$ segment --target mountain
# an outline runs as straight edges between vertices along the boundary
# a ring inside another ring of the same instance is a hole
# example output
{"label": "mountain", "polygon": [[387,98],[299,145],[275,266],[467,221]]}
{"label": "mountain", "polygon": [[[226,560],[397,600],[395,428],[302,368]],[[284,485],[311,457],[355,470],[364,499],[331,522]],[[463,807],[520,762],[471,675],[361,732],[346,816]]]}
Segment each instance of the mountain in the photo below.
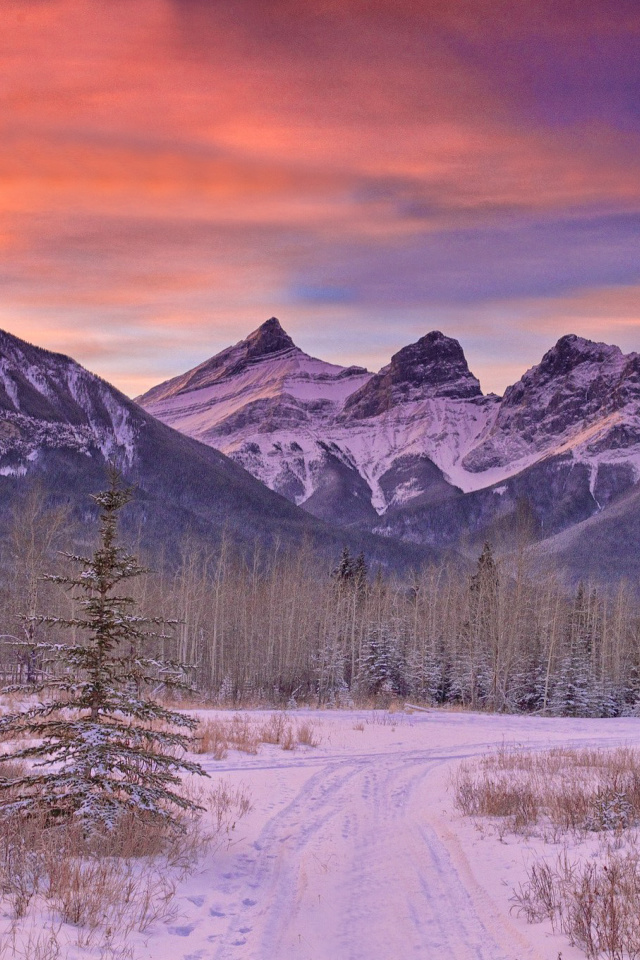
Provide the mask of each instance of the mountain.
{"label": "mountain", "polygon": [[[640,470],[640,357],[636,354],[623,355],[619,348],[570,335],[561,338],[542,360],[506,391],[481,437],[461,459],[456,478],[465,495],[448,504],[437,504],[425,512],[418,500],[406,505],[404,511],[392,510],[373,528],[414,542],[455,542],[463,532],[487,536],[526,509],[529,527],[546,540],[601,513],[635,488]],[[572,554],[563,549],[562,554],[568,564]],[[605,556],[599,567],[606,568]]]}
{"label": "mountain", "polygon": [[219,449],[269,486],[317,517],[343,524],[354,524],[415,544],[452,545],[490,535],[503,536],[517,517],[539,538],[553,537],[588,520],[634,490],[640,470],[640,355],[622,353],[619,348],[568,334],[501,397],[483,394],[458,342],[434,330],[398,352],[377,375],[358,367],[342,367],[312,358],[298,348],[274,317],[248,337],[187,373],[151,390],[138,401],[157,418]]}
{"label": "mountain", "polygon": [[166,426],[105,381],[92,374],[69,357],[36,347],[0,330],[0,500],[4,520],[28,483],[38,480],[47,498],[55,502],[68,502],[86,516],[89,493],[104,487],[106,461],[116,460],[127,481],[137,485],[135,501],[129,509],[130,524],[139,525],[145,545],[151,548],[161,545],[169,553],[176,550],[183,536],[189,532],[215,546],[224,532],[239,546],[251,547],[256,540],[264,547],[275,542],[296,546],[306,538],[321,552],[336,557],[345,541],[355,550],[364,548],[371,558],[401,566],[427,558],[429,553],[363,534],[350,536],[315,519],[269,489],[221,453]]}
{"label": "mountain", "polygon": [[[488,426],[497,398],[482,396],[478,382],[469,371],[458,343],[440,334],[430,334],[394,356],[388,366],[375,376],[361,367],[343,367],[312,358],[298,348],[273,317],[247,338],[186,374],[155,387],[137,400],[149,412],[171,426],[219,449],[269,486],[318,517],[340,523],[374,522],[389,506],[428,493],[439,496],[455,491],[450,478],[457,463]],[[444,434],[448,444],[439,443]]]}

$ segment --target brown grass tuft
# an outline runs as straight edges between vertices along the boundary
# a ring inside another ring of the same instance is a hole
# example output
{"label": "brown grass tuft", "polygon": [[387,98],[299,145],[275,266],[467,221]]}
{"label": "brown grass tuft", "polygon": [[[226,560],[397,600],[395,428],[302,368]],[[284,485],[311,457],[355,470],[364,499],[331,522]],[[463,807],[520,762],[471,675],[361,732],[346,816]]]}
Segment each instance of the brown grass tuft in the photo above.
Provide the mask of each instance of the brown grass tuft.
{"label": "brown grass tuft", "polygon": [[568,750],[559,749],[537,753],[504,748],[477,761],[462,763],[453,779],[455,803],[464,815],[497,818],[505,822],[501,828],[517,833],[526,833],[538,825],[554,839],[567,832],[583,834],[589,831],[621,831],[640,823],[640,751],[629,748]]}
{"label": "brown grass tuft", "polygon": [[[85,835],[80,824],[69,822],[52,826],[44,816],[0,816],[0,898],[12,921],[11,956],[55,960],[68,945],[69,927],[74,927],[77,945],[111,960],[126,960],[130,955],[127,940],[135,932],[145,932],[152,925],[175,917],[175,897],[178,881],[191,872],[201,856],[213,846],[229,842],[237,820],[248,812],[251,804],[245,787],[230,787],[223,781],[208,789],[194,779],[185,781],[185,794],[210,812],[210,821],[195,814],[185,814],[180,829],[168,832],[157,820],[131,816],[123,817],[113,829]],[[49,916],[47,929],[34,932],[38,917]],[[4,960],[5,940],[0,946],[0,960]],[[64,931],[65,943],[60,940],[60,930]]]}
{"label": "brown grass tuft", "polygon": [[584,950],[588,958],[604,957],[608,960],[637,960],[640,956],[640,855],[634,851],[626,854],[610,852],[604,863],[572,861],[565,852],[553,866],[547,863],[534,864],[530,870],[527,881],[516,890],[513,897],[514,908],[531,922],[549,919],[555,929],[564,932],[573,944]]}
{"label": "brown grass tuft", "polygon": [[195,751],[200,754],[207,754],[217,760],[224,759],[230,749],[256,755],[261,744],[269,744],[279,746],[284,750],[295,750],[298,745],[313,747],[319,746],[320,739],[311,720],[295,724],[287,713],[281,712],[270,714],[266,720],[237,713],[230,718],[211,717],[200,721],[197,731]]}

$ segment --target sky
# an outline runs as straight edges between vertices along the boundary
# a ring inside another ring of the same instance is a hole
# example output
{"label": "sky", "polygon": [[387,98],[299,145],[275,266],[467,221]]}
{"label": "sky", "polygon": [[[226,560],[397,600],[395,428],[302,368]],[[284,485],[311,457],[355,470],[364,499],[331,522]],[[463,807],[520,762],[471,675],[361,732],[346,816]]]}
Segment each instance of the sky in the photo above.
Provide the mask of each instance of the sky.
{"label": "sky", "polygon": [[0,327],[39,345],[69,354],[132,396],[187,369],[245,336],[274,314],[302,349],[326,360],[378,369],[400,348],[435,328],[459,340],[485,391],[502,392],[566,332],[640,351],[640,4],[633,0],[95,0],[2,0],[0,54]]}

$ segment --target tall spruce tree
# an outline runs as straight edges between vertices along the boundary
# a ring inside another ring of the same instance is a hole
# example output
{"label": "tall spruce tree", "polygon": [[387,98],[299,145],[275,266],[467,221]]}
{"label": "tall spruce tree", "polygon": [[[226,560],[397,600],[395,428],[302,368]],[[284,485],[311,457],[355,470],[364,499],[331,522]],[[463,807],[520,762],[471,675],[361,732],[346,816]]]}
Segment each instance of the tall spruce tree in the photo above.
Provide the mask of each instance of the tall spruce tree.
{"label": "tall spruce tree", "polygon": [[134,600],[120,586],[146,572],[135,558],[117,544],[118,514],[131,499],[133,491],[123,487],[118,470],[110,468],[108,489],[92,497],[100,509],[99,544],[92,557],[66,555],[78,571],[75,575],[47,577],[69,591],[79,613],[70,619],[29,615],[24,620],[68,631],[69,642],[39,642],[36,651],[43,670],[38,683],[10,688],[12,693],[38,694],[41,702],[0,719],[0,734],[11,741],[28,738],[35,742],[0,757],[0,778],[4,761],[26,761],[26,774],[0,779],[0,814],[41,812],[48,818],[78,818],[88,830],[99,826],[112,828],[125,812],[177,825],[180,810],[194,809],[195,805],[180,792],[181,772],[206,775],[200,766],[183,758],[197,720],[162,706],[147,693],[151,684],[182,685],[183,666],[145,654],[145,648],[161,637],[149,628],[164,621],[137,616]]}

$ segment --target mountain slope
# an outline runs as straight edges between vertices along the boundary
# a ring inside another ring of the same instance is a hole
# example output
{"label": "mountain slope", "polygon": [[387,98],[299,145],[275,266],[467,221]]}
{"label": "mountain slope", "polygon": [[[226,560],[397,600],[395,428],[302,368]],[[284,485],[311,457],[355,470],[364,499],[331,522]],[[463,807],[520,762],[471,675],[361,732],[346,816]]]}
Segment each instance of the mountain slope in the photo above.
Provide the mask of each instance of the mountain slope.
{"label": "mountain slope", "polygon": [[359,367],[344,368],[312,358],[296,347],[274,317],[248,337],[186,374],[152,389],[137,400],[153,415],[193,437],[217,447],[270,487],[319,517],[344,522],[372,522],[391,505],[426,493],[434,484],[442,492],[454,492],[449,474],[492,422],[497,397],[482,397],[478,382],[469,371],[458,343],[435,332],[395,355],[388,367],[375,376]]}
{"label": "mountain slope", "polygon": [[592,515],[583,522],[569,527],[535,547],[532,553],[541,565],[553,564],[563,570],[566,579],[574,583],[591,580],[618,583],[625,580],[638,590],[640,582],[640,487],[631,488],[605,509]]}
{"label": "mountain slope", "polygon": [[501,398],[483,394],[458,342],[435,331],[399,351],[378,374],[322,363],[299,350],[274,317],[249,337],[181,377],[155,388],[139,400],[150,412],[179,429],[217,447],[268,485],[316,516],[344,524],[356,524],[415,544],[456,545],[462,537],[472,541],[509,525],[524,509],[538,537],[551,537],[598,514],[634,488],[640,474],[640,356],[624,354],[616,347],[566,335]]}
{"label": "mountain slope", "polygon": [[[137,493],[130,517],[141,522],[146,545],[161,544],[171,550],[188,530],[214,544],[226,532],[236,544],[251,546],[256,540],[267,546],[275,542],[297,546],[306,537],[322,552],[335,555],[345,541],[344,533],[318,521],[270,490],[221,453],[166,426],[100,378],[87,371],[69,357],[42,350],[0,330],[0,500],[4,513],[30,479],[38,478],[50,499],[71,502],[82,512],[86,512],[88,493],[104,486],[105,461],[114,459],[121,467],[127,481],[137,484]],[[353,549],[364,547],[370,556],[400,564],[418,560],[427,554],[365,536],[350,538]]]}

